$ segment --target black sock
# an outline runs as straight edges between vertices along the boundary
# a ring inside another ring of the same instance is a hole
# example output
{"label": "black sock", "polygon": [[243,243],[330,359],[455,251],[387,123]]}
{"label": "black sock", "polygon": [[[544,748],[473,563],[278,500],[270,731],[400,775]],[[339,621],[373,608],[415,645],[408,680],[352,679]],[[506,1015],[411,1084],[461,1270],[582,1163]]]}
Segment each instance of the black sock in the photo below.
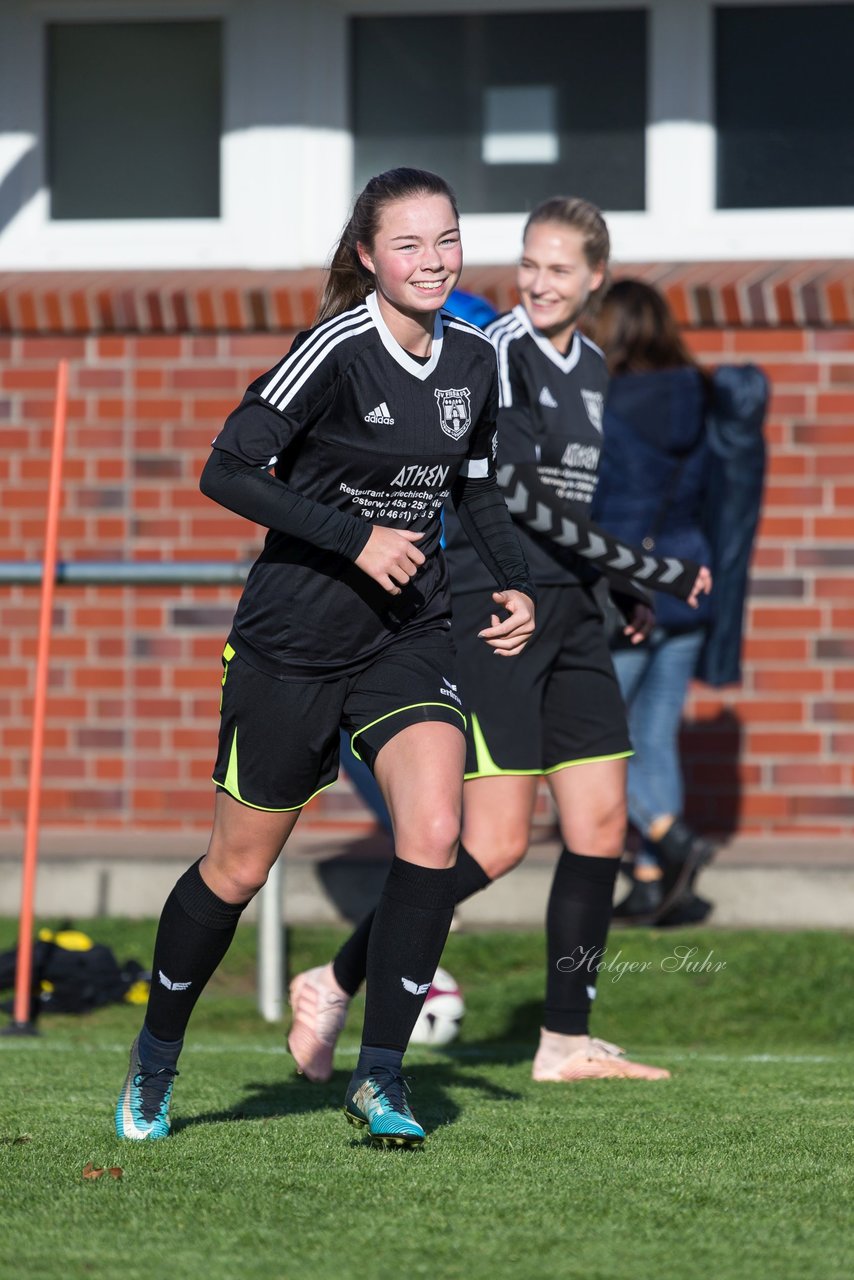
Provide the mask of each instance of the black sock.
{"label": "black sock", "polygon": [[247,904],[231,904],[220,899],[205,883],[200,874],[198,861],[179,879],[166,901],[161,915],[155,944],[150,991],[145,1024],[152,1036],[160,1041],[175,1042],[182,1040],[189,1019],[198,997],[228,950],[242,912]]}
{"label": "black sock", "polygon": [[619,858],[581,856],[564,848],[557,863],[550,893],[546,917],[547,971],[544,1025],[546,1030],[563,1034],[587,1035],[590,1009],[596,986],[597,968],[603,957],[611,917],[614,886],[619,866]]}
{"label": "black sock", "polygon": [[434,869],[406,862],[395,856],[379,903],[368,942],[367,963],[367,998],[362,1045],[405,1051],[446,942],[456,900],[456,868]]}
{"label": "black sock", "polygon": [[[366,977],[368,942],[375,913],[374,909],[359,923],[333,959],[333,971],[337,982],[348,995],[354,996]],[[491,883],[491,879],[477,861],[461,844],[459,848],[456,865],[457,877],[457,903],[463,902]]]}

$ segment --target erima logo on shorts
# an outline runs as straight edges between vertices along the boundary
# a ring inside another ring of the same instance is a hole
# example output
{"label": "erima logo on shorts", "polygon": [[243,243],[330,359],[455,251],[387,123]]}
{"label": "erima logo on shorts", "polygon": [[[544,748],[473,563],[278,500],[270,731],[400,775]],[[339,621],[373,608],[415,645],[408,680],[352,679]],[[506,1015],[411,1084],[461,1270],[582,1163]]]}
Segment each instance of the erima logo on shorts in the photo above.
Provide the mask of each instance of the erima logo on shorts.
{"label": "erima logo on shorts", "polygon": [[430,982],[419,984],[412,980],[406,977],[401,977],[401,981],[403,986],[406,991],[413,995],[419,996],[425,994],[429,991],[431,984]]}
{"label": "erima logo on shorts", "polygon": [[159,983],[169,990],[177,992],[186,990],[193,984],[189,981],[183,982],[176,982],[171,980],[164,974],[162,970],[158,970]]}
{"label": "erima logo on shorts", "polygon": [[453,684],[443,676],[443,687],[439,691],[441,695],[451,699],[461,706],[462,704],[457,692],[457,685]]}

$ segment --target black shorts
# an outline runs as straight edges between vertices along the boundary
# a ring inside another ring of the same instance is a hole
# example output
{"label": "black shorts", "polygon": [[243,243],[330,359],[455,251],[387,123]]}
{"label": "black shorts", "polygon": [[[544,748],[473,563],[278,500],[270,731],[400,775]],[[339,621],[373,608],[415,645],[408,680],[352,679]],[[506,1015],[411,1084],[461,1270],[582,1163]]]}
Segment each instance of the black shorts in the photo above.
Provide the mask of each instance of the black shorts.
{"label": "black shorts", "polygon": [[427,721],[453,724],[464,733],[465,717],[456,684],[454,650],[449,634],[435,633],[397,644],[363,670],[328,681],[284,680],[258,670],[227,644],[222,657],[223,666],[219,748],[212,780],[236,799],[252,808],[273,811],[297,810],[337,779],[339,759],[339,727],[350,734],[354,753],[372,768],[379,750],[406,726]]}
{"label": "black shorts", "polygon": [[601,611],[590,587],[578,586],[539,586],[535,635],[520,655],[508,658],[497,656],[476,634],[490,623],[490,614],[497,609],[487,591],[453,596],[453,634],[457,651],[457,671],[468,718],[466,778],[549,773],[576,764],[632,755],[625,710],[606,640]]}

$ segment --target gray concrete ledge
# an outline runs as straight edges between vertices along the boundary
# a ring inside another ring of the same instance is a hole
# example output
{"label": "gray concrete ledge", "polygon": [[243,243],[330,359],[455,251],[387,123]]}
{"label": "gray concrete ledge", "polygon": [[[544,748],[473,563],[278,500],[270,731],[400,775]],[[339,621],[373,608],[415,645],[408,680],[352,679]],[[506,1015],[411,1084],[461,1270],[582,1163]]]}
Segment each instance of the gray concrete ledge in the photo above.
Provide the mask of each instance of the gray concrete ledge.
{"label": "gray concrete ledge", "polygon": [[[854,928],[854,849],[848,841],[741,840],[724,847],[702,878],[701,892],[716,905],[708,923],[721,927]],[[195,833],[88,834],[76,831],[47,833],[41,843],[36,899],[37,917],[85,919],[97,915],[156,917],[177,876],[203,851],[205,841]],[[358,919],[377,901],[391,854],[390,842],[379,832],[355,837],[348,832],[319,833],[311,831],[291,841],[285,859],[283,916],[288,923],[335,924]],[[458,909],[458,926],[482,929],[541,926],[558,843],[548,840],[535,843],[522,867]],[[0,915],[17,916],[20,890],[22,838],[4,832],[0,839]]]}

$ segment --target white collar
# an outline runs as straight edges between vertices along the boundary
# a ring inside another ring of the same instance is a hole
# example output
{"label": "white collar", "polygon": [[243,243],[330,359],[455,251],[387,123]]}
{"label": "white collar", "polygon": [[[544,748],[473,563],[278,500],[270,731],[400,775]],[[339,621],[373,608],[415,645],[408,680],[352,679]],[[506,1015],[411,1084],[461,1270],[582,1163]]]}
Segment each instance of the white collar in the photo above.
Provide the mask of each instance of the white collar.
{"label": "white collar", "polygon": [[440,309],[435,314],[431,356],[425,364],[418,363],[398,342],[391,333],[381,313],[376,292],[372,292],[365,299],[365,304],[376,326],[385,349],[400,366],[419,380],[426,380],[434,371],[441,355],[444,332]]}
{"label": "white collar", "polygon": [[564,373],[570,372],[578,362],[581,352],[581,340],[578,331],[574,331],[570,347],[566,355],[562,356],[553,343],[534,326],[528,314],[521,303],[512,309],[514,314],[532,338],[542,353]]}

